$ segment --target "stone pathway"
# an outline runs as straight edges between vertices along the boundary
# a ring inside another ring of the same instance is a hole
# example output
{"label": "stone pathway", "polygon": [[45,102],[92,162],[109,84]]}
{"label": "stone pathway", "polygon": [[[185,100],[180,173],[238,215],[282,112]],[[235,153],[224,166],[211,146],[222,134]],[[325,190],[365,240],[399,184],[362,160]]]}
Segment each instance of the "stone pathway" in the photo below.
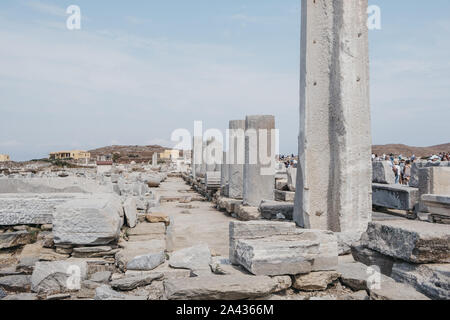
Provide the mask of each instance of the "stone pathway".
{"label": "stone pathway", "polygon": [[[169,177],[154,191],[162,198],[161,207],[162,211],[172,218],[173,236],[173,250],[177,250],[200,244],[208,244],[213,255],[219,255],[228,257],[229,251],[229,222],[235,220],[231,217],[215,209],[211,202],[201,201],[196,201],[199,196],[196,192],[192,191],[182,178],[174,177]],[[165,202],[164,199],[174,199],[192,196],[194,201],[186,203],[181,203],[177,200],[175,201]]]}

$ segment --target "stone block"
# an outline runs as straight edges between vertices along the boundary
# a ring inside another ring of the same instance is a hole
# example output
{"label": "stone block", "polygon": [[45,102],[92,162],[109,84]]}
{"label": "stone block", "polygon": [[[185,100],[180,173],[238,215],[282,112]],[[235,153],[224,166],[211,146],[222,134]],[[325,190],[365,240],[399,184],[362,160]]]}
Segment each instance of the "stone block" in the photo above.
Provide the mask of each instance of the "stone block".
{"label": "stone block", "polygon": [[259,210],[264,218],[270,220],[292,220],[294,206],[293,202],[287,202],[271,201],[263,200],[259,206]]}
{"label": "stone block", "polygon": [[396,220],[392,221],[383,221],[370,223],[367,231],[363,236],[361,241],[362,245],[386,255],[414,263],[446,263],[450,262],[450,226],[446,225],[434,224],[417,221],[405,220]]}
{"label": "stone block", "polygon": [[389,161],[373,161],[372,164],[372,182],[374,183],[387,184],[395,184],[395,175],[392,169],[392,167]]}
{"label": "stone block", "polygon": [[207,276],[169,280],[164,281],[165,294],[168,300],[236,300],[251,299],[268,296],[273,293],[285,290],[290,287],[292,282],[289,277],[275,277],[243,275],[213,275]]}
{"label": "stone block", "polygon": [[419,191],[418,189],[405,186],[401,185],[391,185],[377,184],[373,183],[372,186],[372,204],[376,206],[393,209],[402,210],[413,210],[419,201]]}
{"label": "stone block", "polygon": [[118,239],[123,222],[123,209],[120,199],[116,194],[98,194],[92,195],[85,199],[78,199],[70,201],[60,206],[58,206],[54,215],[53,227],[54,239],[55,244],[92,245],[99,245],[108,244]]}

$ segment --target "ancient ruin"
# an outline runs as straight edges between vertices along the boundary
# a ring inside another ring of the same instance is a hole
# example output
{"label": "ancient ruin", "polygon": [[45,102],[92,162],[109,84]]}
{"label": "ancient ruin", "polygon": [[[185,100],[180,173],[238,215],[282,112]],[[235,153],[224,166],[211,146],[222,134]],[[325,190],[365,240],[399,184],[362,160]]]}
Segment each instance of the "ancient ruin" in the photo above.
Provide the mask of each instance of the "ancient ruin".
{"label": "ancient ruin", "polygon": [[230,131],[223,141],[196,131],[189,139],[191,150],[154,149],[142,162],[133,152],[121,163],[119,153],[105,154],[90,162],[91,152],[53,152],[49,159],[21,164],[0,161],[0,300],[254,300],[449,300],[450,294],[450,162],[417,161],[412,165],[409,185],[398,184],[390,161],[371,160],[371,133],[369,91],[369,58],[367,16],[368,0],[302,0],[302,11],[299,154],[283,158],[277,152],[278,136],[275,115],[239,115],[240,120],[227,120]]}

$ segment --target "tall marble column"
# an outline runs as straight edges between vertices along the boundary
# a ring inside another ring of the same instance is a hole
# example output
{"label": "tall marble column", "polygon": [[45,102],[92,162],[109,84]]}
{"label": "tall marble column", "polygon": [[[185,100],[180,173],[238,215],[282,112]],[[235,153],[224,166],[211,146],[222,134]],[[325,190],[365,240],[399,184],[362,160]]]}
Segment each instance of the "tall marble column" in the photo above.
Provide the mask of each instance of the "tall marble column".
{"label": "tall marble column", "polygon": [[369,60],[367,16],[368,0],[302,0],[301,64],[299,154],[294,219],[298,225],[307,228],[322,229],[340,232],[365,231],[371,218],[371,134],[369,88]]}

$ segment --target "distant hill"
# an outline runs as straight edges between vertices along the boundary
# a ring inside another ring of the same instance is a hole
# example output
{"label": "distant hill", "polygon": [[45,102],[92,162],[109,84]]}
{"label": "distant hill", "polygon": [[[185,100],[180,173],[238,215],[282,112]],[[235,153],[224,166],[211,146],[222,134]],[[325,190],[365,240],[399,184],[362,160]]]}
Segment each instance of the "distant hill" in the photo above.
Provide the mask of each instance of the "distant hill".
{"label": "distant hill", "polygon": [[427,147],[417,147],[409,146],[401,144],[375,145],[372,148],[372,152],[379,155],[392,153],[396,155],[410,156],[414,154],[418,157],[426,157],[443,152],[450,152],[450,143],[445,144]]}
{"label": "distant hill", "polygon": [[145,162],[147,163],[152,160],[153,153],[161,153],[170,148],[166,148],[158,145],[144,146],[118,146],[114,145],[100,148],[88,151],[91,153],[91,158],[95,159],[97,156],[101,156],[112,155],[116,154],[115,158],[115,162],[120,163],[129,163],[134,160],[137,163],[141,163]]}

